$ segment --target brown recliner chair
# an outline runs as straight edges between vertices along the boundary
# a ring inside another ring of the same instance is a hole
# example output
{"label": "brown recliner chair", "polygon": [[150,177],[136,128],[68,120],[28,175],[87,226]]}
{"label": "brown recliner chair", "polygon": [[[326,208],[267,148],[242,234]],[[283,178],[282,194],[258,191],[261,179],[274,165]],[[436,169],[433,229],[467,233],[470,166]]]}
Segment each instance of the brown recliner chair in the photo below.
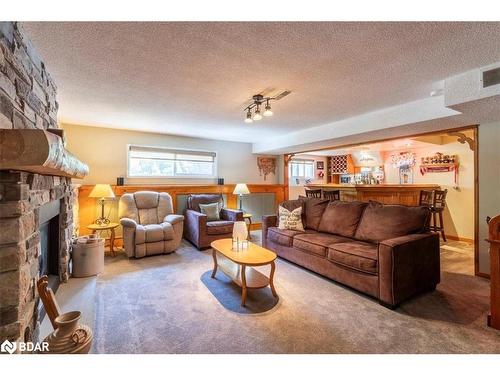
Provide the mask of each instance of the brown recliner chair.
{"label": "brown recliner chair", "polygon": [[[234,222],[243,220],[243,213],[242,211],[223,208],[224,202],[221,194],[192,194],[188,196],[184,222],[184,237],[199,249],[209,248],[212,241],[220,239],[232,237],[233,226]],[[215,221],[208,221],[206,215],[200,212],[199,204],[209,204],[212,203],[219,203],[220,207],[219,215],[221,220]]]}

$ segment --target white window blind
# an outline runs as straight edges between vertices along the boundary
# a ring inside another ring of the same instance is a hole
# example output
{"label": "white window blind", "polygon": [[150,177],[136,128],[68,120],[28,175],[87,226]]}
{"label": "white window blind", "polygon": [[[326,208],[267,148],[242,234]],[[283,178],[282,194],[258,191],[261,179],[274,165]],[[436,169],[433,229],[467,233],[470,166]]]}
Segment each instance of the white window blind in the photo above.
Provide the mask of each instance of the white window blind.
{"label": "white window blind", "polygon": [[216,153],[207,151],[184,150],[154,147],[129,145],[128,150],[128,177],[196,177],[200,178],[209,177],[215,177],[216,173]]}

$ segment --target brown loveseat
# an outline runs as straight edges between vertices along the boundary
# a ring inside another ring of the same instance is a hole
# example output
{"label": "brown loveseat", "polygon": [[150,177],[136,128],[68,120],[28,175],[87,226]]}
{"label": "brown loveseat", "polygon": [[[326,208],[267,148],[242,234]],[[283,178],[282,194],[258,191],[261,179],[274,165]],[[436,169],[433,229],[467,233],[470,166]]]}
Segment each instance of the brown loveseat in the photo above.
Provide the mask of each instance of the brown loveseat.
{"label": "brown loveseat", "polygon": [[[242,211],[223,208],[224,203],[222,194],[191,194],[187,200],[187,209],[185,210],[184,229],[184,237],[199,249],[209,248],[212,241],[224,238],[231,238],[233,229],[234,221],[243,221],[243,213]],[[202,204],[216,203],[217,201],[220,205],[219,215],[221,220],[215,221],[208,221],[207,216],[201,213],[199,205]]]}
{"label": "brown loveseat", "polygon": [[306,198],[292,201],[287,201],[282,204],[286,209],[292,209],[302,206],[305,232],[278,229],[276,215],[263,217],[262,235],[263,245],[274,251],[281,257],[378,299],[382,305],[392,308],[397,307],[399,303],[417,294],[435,289],[440,280],[439,234],[428,232],[429,211],[427,207],[413,207],[397,205],[384,205],[379,203],[349,202],[336,201],[330,202],[317,198]]}

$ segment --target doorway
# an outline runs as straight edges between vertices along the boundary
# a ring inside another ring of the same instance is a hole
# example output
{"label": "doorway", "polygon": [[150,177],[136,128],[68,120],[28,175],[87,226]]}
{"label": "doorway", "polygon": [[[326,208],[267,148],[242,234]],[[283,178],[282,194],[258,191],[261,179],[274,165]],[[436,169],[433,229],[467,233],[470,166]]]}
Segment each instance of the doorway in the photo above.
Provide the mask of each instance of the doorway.
{"label": "doorway", "polygon": [[[477,125],[469,127],[416,135],[402,138],[380,140],[372,142],[311,151],[285,156],[288,165],[285,169],[285,188],[290,199],[295,199],[300,195],[304,195],[307,188],[341,189],[350,185],[360,186],[370,184],[378,184],[382,192],[384,185],[391,186],[398,185],[407,186],[409,191],[429,189],[446,191],[445,206],[441,214],[442,220],[436,215],[437,226],[443,226],[445,236],[441,236],[441,251],[443,260],[450,271],[471,275],[479,275],[477,267],[478,252],[477,233],[477,196],[478,192],[477,181]],[[299,179],[292,173],[294,164],[310,162],[314,169],[303,179]],[[418,197],[409,198],[404,201],[390,201],[390,193],[380,197],[380,202],[418,205]]]}

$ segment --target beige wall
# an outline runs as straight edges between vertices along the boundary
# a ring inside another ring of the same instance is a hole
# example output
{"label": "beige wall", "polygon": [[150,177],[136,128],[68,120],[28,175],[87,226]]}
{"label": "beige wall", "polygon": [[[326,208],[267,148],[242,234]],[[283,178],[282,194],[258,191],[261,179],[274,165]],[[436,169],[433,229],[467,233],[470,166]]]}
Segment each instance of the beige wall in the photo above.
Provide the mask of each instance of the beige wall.
{"label": "beige wall", "polygon": [[[301,154],[296,156],[297,159],[301,159],[314,160],[314,165],[315,171],[314,173],[315,177],[311,182],[315,184],[320,184],[327,183],[327,164],[326,166],[327,161],[326,157],[319,156],[313,155]],[[305,195],[305,188],[302,182],[298,186],[293,179],[290,178],[289,183],[289,199],[297,199],[299,195]],[[324,178],[319,178],[317,174],[318,174],[318,170],[316,168],[316,161],[324,161]]]}
{"label": "beige wall", "polygon": [[488,236],[488,227],[485,220],[487,216],[493,217],[500,214],[500,121],[495,123],[481,124],[478,129],[479,137],[479,151],[478,155],[479,159],[479,169],[478,173],[479,181],[479,212],[478,216],[479,226],[479,236],[478,240],[479,248],[479,272],[486,274],[490,274],[490,263],[488,250],[489,248],[488,244],[485,240]]}
{"label": "beige wall", "polygon": [[[223,177],[226,183],[235,183],[242,182],[246,183],[271,184],[278,183],[282,174],[279,161],[283,158],[277,158],[277,166],[276,175],[271,174],[267,176],[266,180],[260,175],[257,165],[257,155],[252,154],[252,147],[250,143],[231,142],[151,133],[63,124],[67,141],[67,148],[90,167],[90,174],[83,180],[74,182],[86,184],[104,183],[115,184],[118,176],[126,177],[127,159],[127,145],[130,144],[202,150],[217,151],[218,167],[218,176]],[[216,183],[216,179],[142,178],[126,178],[126,184],[211,184]]]}
{"label": "beige wall", "polygon": [[[444,213],[444,217],[445,233],[451,236],[474,240],[474,154],[467,144],[462,144],[457,142],[456,137],[452,139],[446,139],[447,144],[439,145],[434,145],[427,147],[412,149],[396,150],[388,152],[384,152],[384,157],[385,183],[399,183],[399,170],[390,164],[390,155],[398,152],[407,151],[411,151],[415,153],[417,157],[417,164],[413,169],[413,182],[425,184],[437,184],[448,191],[446,200],[447,208]],[[418,167],[422,157],[432,156],[437,152],[450,155],[458,155],[458,159],[460,164],[458,176],[458,190],[455,186],[454,177],[454,172],[432,173],[421,174]]]}

